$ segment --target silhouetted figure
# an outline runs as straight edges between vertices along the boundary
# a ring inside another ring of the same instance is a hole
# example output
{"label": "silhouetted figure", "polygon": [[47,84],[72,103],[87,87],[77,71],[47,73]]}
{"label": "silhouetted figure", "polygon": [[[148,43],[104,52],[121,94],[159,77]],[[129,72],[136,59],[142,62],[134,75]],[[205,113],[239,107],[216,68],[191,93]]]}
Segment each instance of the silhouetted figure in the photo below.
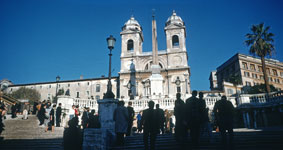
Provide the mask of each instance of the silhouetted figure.
{"label": "silhouetted figure", "polygon": [[[1,106],[3,105],[1,103],[0,110],[0,136],[1,134],[4,129],[3,118],[5,113],[4,110],[5,112],[5,107]],[[1,142],[1,138],[0,140]]]}
{"label": "silhouetted figure", "polygon": [[100,128],[101,126],[101,124],[99,120],[99,116],[97,115],[95,115],[95,110],[94,109],[90,111],[92,112],[90,114],[89,112],[88,124],[88,128]]}
{"label": "silhouetted figure", "polygon": [[150,136],[150,148],[151,150],[155,149],[155,144],[156,136],[159,130],[158,117],[157,113],[156,112],[153,108],[154,108],[154,103],[153,101],[149,101],[148,104],[149,108],[143,111],[142,118],[141,120],[144,131],[143,137],[145,148],[145,150],[147,150],[149,149],[148,144],[148,139]]}
{"label": "silhouetted figure", "polygon": [[[220,100],[215,103],[213,111],[215,115],[216,122],[219,127],[219,130],[221,133],[223,145],[228,149],[232,149],[233,147],[233,124],[234,108],[233,104],[229,101],[228,101],[226,96],[222,96]],[[226,131],[228,131],[229,135],[229,144],[227,144],[227,135]],[[230,146],[229,148],[226,146]]]}
{"label": "silhouetted figure", "polygon": [[142,125],[141,121],[142,115],[141,116],[142,111],[141,111],[137,114],[136,119],[137,117],[137,123],[138,133],[141,133],[142,129]]}
{"label": "silhouetted figure", "polygon": [[85,107],[84,110],[83,114],[81,120],[82,118],[82,124],[84,130],[87,126],[87,125],[89,118],[89,109]]}
{"label": "silhouetted figure", "polygon": [[56,110],[56,127],[60,127],[61,119],[62,110],[61,105],[62,105],[60,102]]}
{"label": "silhouetted figure", "polygon": [[40,122],[39,126],[40,125],[43,125],[44,124],[44,120],[47,119],[45,115],[46,107],[45,103],[42,103],[40,107],[40,109],[38,113],[38,118]]}
{"label": "silhouetted figure", "polygon": [[157,117],[159,124],[158,134],[159,132],[160,134],[160,129],[163,135],[164,133],[164,125],[165,121],[164,110],[159,108],[159,104],[156,104],[156,112],[158,116],[158,119]]}
{"label": "silhouetted figure", "polygon": [[202,92],[199,92],[199,99],[201,103],[201,110],[203,111],[202,114],[201,126],[201,130],[203,134],[206,133],[207,133],[208,137],[209,135],[209,141],[211,136],[212,136],[212,132],[211,125],[209,121],[208,113],[209,109],[207,108],[206,107],[206,103],[204,99],[202,98],[204,97]]}
{"label": "silhouetted figure", "polygon": [[12,113],[11,111],[12,114],[12,118],[16,118],[17,117],[16,112],[17,114],[17,107],[16,102],[14,102],[11,108]]}
{"label": "silhouetted figure", "polygon": [[37,108],[38,102],[34,102],[33,107],[33,109],[32,114],[35,115],[37,111]]}
{"label": "silhouetted figure", "polygon": [[187,123],[190,130],[190,135],[192,139],[192,143],[194,147],[198,147],[199,145],[200,129],[202,117],[202,115],[201,115],[204,110],[201,109],[203,109],[201,105],[201,103],[197,97],[196,99],[197,93],[198,92],[194,90],[192,93],[192,97],[188,98],[186,101],[186,107]]}
{"label": "silhouetted figure", "polygon": [[[55,113],[56,105],[54,104],[51,109],[49,113],[49,121],[46,128],[45,132],[47,132],[50,127],[51,127],[51,132],[54,132],[55,118]],[[47,112],[48,114],[48,111]]]}
{"label": "silhouetted figure", "polygon": [[119,100],[118,105],[114,112],[114,116],[113,118],[115,122],[115,131],[117,136],[116,143],[116,144],[120,146],[124,145],[124,137],[125,133],[127,133],[128,124],[129,118],[128,111],[126,107],[124,107],[124,101],[120,101]]}
{"label": "silhouetted figure", "polygon": [[175,136],[177,141],[179,141],[184,142],[187,135],[185,123],[185,104],[183,100],[181,99],[181,95],[182,94],[178,93],[176,95],[175,107],[174,108],[174,113],[176,121],[175,124]]}
{"label": "silhouetted figure", "polygon": [[132,106],[132,102],[128,102],[128,106],[127,107],[129,118],[128,125],[127,134],[125,135],[130,136],[131,135],[133,123],[134,118],[135,114],[134,110]]}
{"label": "silhouetted figure", "polygon": [[77,117],[75,117],[71,119],[68,124],[69,126],[69,128],[65,128],[63,136],[64,146],[64,150],[81,150],[82,148],[82,135],[81,130],[77,127],[78,121]]}

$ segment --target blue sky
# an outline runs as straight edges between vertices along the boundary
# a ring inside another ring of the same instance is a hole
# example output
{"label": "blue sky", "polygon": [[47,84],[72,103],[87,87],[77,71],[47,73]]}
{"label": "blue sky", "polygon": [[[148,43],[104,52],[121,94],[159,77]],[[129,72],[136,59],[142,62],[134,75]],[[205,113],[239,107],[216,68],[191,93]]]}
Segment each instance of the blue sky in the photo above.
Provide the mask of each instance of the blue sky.
{"label": "blue sky", "polygon": [[102,75],[108,75],[108,55],[109,51],[107,48],[106,39],[110,34],[117,38],[117,43],[113,51],[113,75],[117,76],[120,69],[120,64],[121,40],[120,36],[121,28],[130,17],[132,13],[142,27],[144,36],[143,51],[151,51],[151,19],[152,9],[155,9],[157,23],[158,45],[159,50],[166,50],[164,27],[167,18],[172,14],[172,10],[176,10],[177,14],[185,21],[187,34],[187,50],[189,59],[188,63],[191,68],[191,88],[198,90],[209,90],[209,73],[238,52],[244,54],[248,54],[248,47],[244,44],[245,34],[250,32],[250,27],[254,24],[258,24],[262,22],[271,27],[271,32],[275,34],[275,43],[276,53],[271,57],[283,61],[283,2],[279,0],[235,0],[231,1],[223,0],[186,0],[138,1],[120,1],[108,0],[107,2],[90,0],[47,0],[0,0],[0,52],[1,60],[0,69],[0,80],[6,78],[10,80],[15,84],[54,81],[57,75],[61,76],[61,80],[69,80],[78,79],[82,75],[86,78],[100,77]]}

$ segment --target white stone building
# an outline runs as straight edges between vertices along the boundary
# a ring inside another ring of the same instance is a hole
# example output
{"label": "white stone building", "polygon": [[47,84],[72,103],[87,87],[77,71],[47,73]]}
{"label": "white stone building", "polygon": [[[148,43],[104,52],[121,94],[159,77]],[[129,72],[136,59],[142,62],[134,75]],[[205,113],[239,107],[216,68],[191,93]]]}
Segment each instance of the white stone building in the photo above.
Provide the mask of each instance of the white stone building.
{"label": "white stone building", "polygon": [[[121,69],[119,73],[120,77],[120,92],[121,98],[129,99],[131,95],[133,99],[138,99],[142,97],[148,97],[152,98],[157,97],[175,97],[176,92],[180,92],[184,96],[190,93],[190,69],[188,65],[186,43],[186,28],[182,19],[173,12],[172,16],[169,17],[167,21],[164,29],[166,36],[167,49],[157,51],[157,45],[156,35],[156,30],[154,26],[155,21],[153,18],[153,41],[152,39],[153,47],[152,52],[143,52],[142,43],[143,45],[143,31],[137,20],[132,17],[126,22],[122,29],[121,36],[122,40],[121,55]],[[152,67],[154,55],[158,56],[157,63],[160,68],[160,85],[162,89],[158,93],[152,92],[157,87],[152,88],[151,82],[152,72]],[[156,49],[156,54],[154,54],[154,49]]]}

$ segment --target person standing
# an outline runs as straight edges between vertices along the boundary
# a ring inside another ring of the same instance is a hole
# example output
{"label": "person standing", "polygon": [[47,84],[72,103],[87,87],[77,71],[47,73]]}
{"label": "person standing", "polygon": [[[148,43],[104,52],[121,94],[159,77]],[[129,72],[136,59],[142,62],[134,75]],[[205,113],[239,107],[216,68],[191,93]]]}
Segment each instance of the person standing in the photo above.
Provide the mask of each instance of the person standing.
{"label": "person standing", "polygon": [[188,98],[186,101],[186,107],[187,113],[186,111],[187,119],[187,123],[190,130],[190,135],[192,139],[192,143],[194,147],[198,147],[199,145],[200,129],[202,117],[202,115],[201,115],[204,111],[201,105],[201,104],[200,100],[196,97],[198,93],[197,92],[195,89],[192,93],[192,97]]}
{"label": "person standing", "polygon": [[156,104],[156,112],[158,116],[159,131],[159,133],[158,131],[159,134],[161,129],[161,133],[164,134],[164,128],[165,118],[163,109],[161,109],[159,108],[159,104]]}
{"label": "person standing", "polygon": [[125,133],[127,133],[128,124],[129,118],[128,111],[126,107],[124,107],[124,101],[119,101],[118,104],[117,108],[115,109],[113,118],[115,122],[115,131],[117,136],[116,143],[119,146],[123,146],[124,144],[124,137]]}
{"label": "person standing", "polygon": [[177,100],[175,102],[174,113],[176,121],[175,124],[175,137],[177,141],[184,141],[186,136],[187,136],[185,124],[184,125],[185,117],[184,119],[185,111],[185,104],[183,100],[181,98],[181,94],[179,93],[176,94],[176,98]]}
{"label": "person standing", "polygon": [[51,126],[51,132],[54,132],[55,116],[55,112],[56,106],[55,103],[49,113],[49,121],[46,128],[45,132],[47,132],[50,126]]}
{"label": "person standing", "polygon": [[60,127],[61,119],[62,110],[61,105],[62,105],[60,102],[56,110],[56,127]]}
{"label": "person standing", "polygon": [[132,131],[133,122],[135,114],[134,110],[132,106],[132,102],[128,102],[128,104],[127,108],[129,117],[128,126],[127,132],[126,136],[130,136]]}
{"label": "person standing", "polygon": [[86,122],[88,122],[88,126],[86,127],[91,128],[100,128],[101,126],[101,124],[99,120],[99,116],[97,115],[95,115],[95,109],[91,110],[91,113],[89,113],[88,121]]}
{"label": "person standing", "polygon": [[141,111],[137,114],[136,119],[137,117],[137,123],[138,133],[141,133],[142,129],[142,125],[141,122],[142,114],[141,116],[142,111]]}
{"label": "person standing", "polygon": [[87,128],[87,124],[89,119],[89,109],[86,107],[85,106],[83,114],[81,120],[82,118],[82,123],[83,129]]}
{"label": "person standing", "polygon": [[[229,101],[228,101],[226,96],[222,96],[221,99],[222,100],[217,101],[214,106],[213,111],[215,115],[216,123],[219,127],[219,130],[221,134],[222,140],[222,142],[225,147],[230,146],[229,149],[232,149],[233,147],[233,124],[234,112],[234,108],[233,104]],[[228,131],[229,135],[229,142],[227,145],[227,132],[225,131]]]}
{"label": "person standing", "polygon": [[70,120],[75,117],[75,105],[72,105],[72,107],[69,111],[69,120]]}
{"label": "person standing", "polygon": [[23,118],[21,118],[25,120],[28,119],[29,103],[28,105],[28,103],[24,103],[23,108]]}
{"label": "person standing", "polygon": [[14,102],[11,108],[12,114],[12,118],[16,118],[17,117],[16,112],[17,114],[17,107],[16,102]]}
{"label": "person standing", "polygon": [[159,127],[158,116],[156,112],[153,108],[154,108],[154,103],[153,101],[149,101],[148,104],[149,108],[143,111],[142,118],[141,120],[142,124],[144,130],[143,137],[145,148],[145,150],[148,150],[149,148],[148,143],[148,139],[150,136],[150,148],[151,150],[155,149],[155,142],[157,134],[159,130]]}

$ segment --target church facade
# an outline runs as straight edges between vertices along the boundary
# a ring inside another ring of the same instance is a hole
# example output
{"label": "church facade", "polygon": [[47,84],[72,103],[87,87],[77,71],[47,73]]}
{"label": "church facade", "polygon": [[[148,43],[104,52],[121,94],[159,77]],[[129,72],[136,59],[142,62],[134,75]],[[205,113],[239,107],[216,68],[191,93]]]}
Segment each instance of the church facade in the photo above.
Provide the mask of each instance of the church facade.
{"label": "church facade", "polygon": [[[129,99],[138,99],[144,97],[154,98],[163,97],[174,97],[178,91],[183,96],[190,93],[190,69],[188,65],[188,59],[186,45],[186,28],[184,23],[180,17],[174,11],[173,13],[166,22],[164,29],[166,36],[166,40],[167,50],[158,50],[156,36],[156,26],[154,18],[153,19],[152,36],[153,34],[152,43],[153,47],[152,52],[143,52],[142,43],[143,45],[143,31],[137,20],[132,17],[125,23],[120,34],[122,43],[121,52],[121,69],[119,73],[120,77],[120,94],[121,98]],[[154,59],[156,60],[156,64],[159,69],[156,74],[154,65]],[[153,79],[157,74],[162,75],[157,79]],[[158,87],[151,85],[156,83],[161,87]]]}
{"label": "church facade", "polygon": [[[183,97],[187,97],[190,93],[190,68],[188,65],[188,58],[186,46],[186,27],[181,17],[177,16],[176,12],[173,12],[166,22],[164,29],[166,36],[166,42],[167,48],[164,50],[158,50],[157,46],[156,31],[156,25],[154,16],[152,22],[153,22],[152,31],[153,37],[152,42],[153,47],[152,52],[144,52],[142,47],[144,39],[142,28],[138,22],[134,17],[131,17],[124,25],[120,34],[121,36],[121,54],[120,58],[121,62],[121,68],[118,77],[112,77],[112,90],[116,98],[125,100],[132,99],[138,100],[144,98],[158,99],[159,98],[174,98],[177,92],[181,93]],[[32,88],[37,90],[41,95],[41,101],[51,99],[56,96],[56,91],[63,89],[65,95],[69,95],[74,98],[89,99],[97,100],[102,98],[107,88],[107,78],[101,77],[103,78],[96,78],[72,80],[65,81],[22,84],[10,84],[4,91],[10,94],[21,87]]]}

